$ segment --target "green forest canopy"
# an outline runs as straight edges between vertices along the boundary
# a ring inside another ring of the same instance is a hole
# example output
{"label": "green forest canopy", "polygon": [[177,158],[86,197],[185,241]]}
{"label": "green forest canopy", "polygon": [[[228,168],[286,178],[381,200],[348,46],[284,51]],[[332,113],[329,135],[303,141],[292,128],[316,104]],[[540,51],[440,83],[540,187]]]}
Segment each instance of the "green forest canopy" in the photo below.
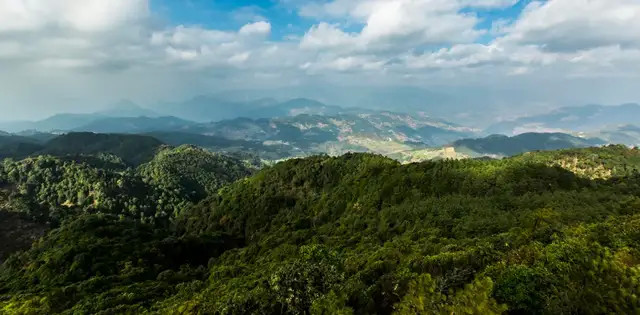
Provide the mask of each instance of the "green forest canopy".
{"label": "green forest canopy", "polygon": [[[0,181],[17,202],[14,211],[33,211],[32,205],[46,208],[32,217],[48,220],[55,216],[59,226],[28,250],[12,255],[0,268],[0,310],[10,314],[92,313],[231,314],[404,314],[633,313],[639,309],[640,269],[640,150],[617,146],[601,148],[532,153],[498,161],[443,161],[404,165],[384,157],[368,154],[350,154],[340,157],[321,156],[285,161],[247,178],[251,171],[210,156],[213,165],[200,165],[202,152],[188,146],[159,154],[153,161],[135,170],[115,171],[95,168],[85,163],[41,157],[19,162],[4,162],[0,172]],[[218,177],[196,174],[200,168],[222,173]],[[156,196],[170,196],[157,206]],[[186,193],[191,197],[180,200],[171,198]],[[228,167],[235,175],[223,173]]]}

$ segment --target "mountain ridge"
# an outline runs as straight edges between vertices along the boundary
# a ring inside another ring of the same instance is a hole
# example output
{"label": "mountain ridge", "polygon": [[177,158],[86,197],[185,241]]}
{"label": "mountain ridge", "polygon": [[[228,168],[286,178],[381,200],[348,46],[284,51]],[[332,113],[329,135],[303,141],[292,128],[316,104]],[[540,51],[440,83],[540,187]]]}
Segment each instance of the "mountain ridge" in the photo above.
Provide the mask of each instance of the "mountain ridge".
{"label": "mountain ridge", "polygon": [[492,135],[482,138],[458,140],[451,144],[458,151],[465,153],[470,156],[490,156],[499,157],[512,156],[527,152],[546,150],[552,150],[578,148],[582,148],[596,146],[601,146],[607,144],[605,140],[594,138],[582,138],[563,133],[524,133],[512,137],[501,135]]}
{"label": "mountain ridge", "polygon": [[619,105],[593,105],[565,107],[554,110],[544,114],[522,117],[514,120],[500,122],[492,125],[485,130],[485,134],[502,134],[511,135],[526,132],[539,132],[543,131],[552,132],[593,132],[598,130],[602,130],[612,127],[637,123],[634,117],[640,117],[640,105],[636,103],[628,103]]}

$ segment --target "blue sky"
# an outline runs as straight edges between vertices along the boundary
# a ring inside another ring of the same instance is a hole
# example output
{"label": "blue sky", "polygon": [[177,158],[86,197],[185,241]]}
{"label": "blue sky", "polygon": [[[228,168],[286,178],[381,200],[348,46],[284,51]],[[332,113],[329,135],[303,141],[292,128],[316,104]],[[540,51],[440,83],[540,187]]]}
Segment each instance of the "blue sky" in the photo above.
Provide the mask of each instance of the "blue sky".
{"label": "blue sky", "polygon": [[208,28],[232,31],[237,29],[246,24],[258,20],[265,20],[272,24],[272,39],[280,40],[291,34],[301,35],[313,25],[313,20],[300,17],[293,7],[271,0],[246,0],[242,1],[224,0],[151,0],[151,10],[174,25],[187,25],[192,26],[196,25]]}
{"label": "blue sky", "polygon": [[[299,16],[297,8],[306,1],[249,0],[152,0],[150,4],[152,12],[173,25],[200,26],[213,29],[228,30],[236,30],[247,23],[262,20],[268,21],[272,27],[271,40],[284,40],[291,36],[303,36],[306,31],[319,21],[314,18]],[[476,15],[481,19],[475,28],[490,31],[495,21],[513,22],[532,0],[521,0],[511,6],[489,9],[465,8],[460,12]],[[345,31],[359,32],[364,25],[360,23],[342,24]],[[489,32],[476,41],[480,43],[488,43],[497,36]],[[340,20],[332,20],[336,23],[345,22]]]}

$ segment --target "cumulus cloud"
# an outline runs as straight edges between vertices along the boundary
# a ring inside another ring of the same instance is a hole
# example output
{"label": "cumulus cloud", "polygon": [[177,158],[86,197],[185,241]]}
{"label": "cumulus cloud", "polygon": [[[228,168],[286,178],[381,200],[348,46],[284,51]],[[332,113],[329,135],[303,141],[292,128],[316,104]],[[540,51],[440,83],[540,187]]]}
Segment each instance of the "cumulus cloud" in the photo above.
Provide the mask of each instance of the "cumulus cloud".
{"label": "cumulus cloud", "polygon": [[239,34],[242,35],[250,36],[255,35],[268,35],[271,31],[271,24],[268,22],[263,21],[259,21],[254,23],[248,24],[244,26],[239,30]]}
{"label": "cumulus cloud", "polygon": [[98,0],[1,0],[0,5],[0,32],[7,31],[35,31],[50,27],[59,28],[67,28],[80,31],[107,31],[124,24],[146,18],[150,12],[147,0],[112,0],[108,1]]}
{"label": "cumulus cloud", "polygon": [[[359,33],[347,34],[336,26],[325,23],[321,23],[313,27],[303,38],[302,44],[304,48],[323,48],[323,42],[329,47],[345,45],[358,49],[375,49],[380,50],[405,49],[409,47],[419,47],[423,45],[431,45],[466,42],[472,42],[484,32],[474,28],[479,18],[459,11],[466,5],[459,1],[445,0],[381,0],[355,1],[337,0],[333,2],[321,4],[311,4],[300,9],[302,15],[319,17],[326,16],[341,18],[350,18],[364,25]],[[482,5],[496,5],[495,1],[486,2]]]}
{"label": "cumulus cloud", "polygon": [[[482,84],[511,85],[517,82],[534,89],[549,82],[589,79],[610,82],[613,77],[640,85],[640,2],[636,0],[566,0],[532,1],[517,17],[486,22],[480,12],[508,8],[518,0],[370,0],[286,1],[294,6],[301,19],[308,19],[312,25],[304,31],[280,39],[276,24],[272,25],[261,10],[259,16],[239,19],[246,23],[234,29],[219,29],[196,25],[165,25],[150,12],[149,0],[0,0],[0,85],[13,85],[17,79],[43,91],[43,99],[77,93],[77,98],[108,97],[166,97],[170,95],[208,92],[212,88],[235,88],[327,82],[390,85],[408,84],[449,86]],[[20,87],[0,95],[0,105],[17,103],[27,93]]]}
{"label": "cumulus cloud", "polygon": [[524,11],[523,15],[513,26],[508,35],[508,39],[518,43],[539,45],[549,51],[568,51],[583,50],[612,45],[620,45],[624,47],[640,47],[640,2],[636,0],[557,0],[546,2],[532,2]]}
{"label": "cumulus cloud", "polygon": [[304,49],[340,48],[356,49],[357,41],[356,35],[348,34],[344,32],[336,26],[324,22],[317,25],[314,25],[305,35],[302,39],[300,45]]}

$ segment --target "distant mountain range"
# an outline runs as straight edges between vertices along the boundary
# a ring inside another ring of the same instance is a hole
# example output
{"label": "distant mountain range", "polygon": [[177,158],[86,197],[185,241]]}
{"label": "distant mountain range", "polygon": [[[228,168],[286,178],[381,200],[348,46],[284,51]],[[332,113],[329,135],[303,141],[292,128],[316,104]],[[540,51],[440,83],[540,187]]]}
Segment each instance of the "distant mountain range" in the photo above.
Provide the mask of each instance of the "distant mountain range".
{"label": "distant mountain range", "polygon": [[107,109],[95,113],[102,116],[111,117],[157,117],[161,115],[154,111],[150,109],[145,108],[138,105],[129,100],[122,100],[119,102],[114,104]]}
{"label": "distant mountain range", "polygon": [[130,101],[124,100],[113,105],[107,109],[92,113],[60,113],[39,121],[18,121],[0,122],[0,130],[17,133],[26,131],[33,132],[47,132],[66,131],[80,129],[85,125],[91,124],[96,121],[109,118],[124,118],[147,117],[157,117],[161,116],[154,111],[142,107]]}
{"label": "distant mountain range", "polygon": [[281,102],[271,99],[261,99],[243,102],[225,100],[209,96],[199,96],[187,101],[179,103],[166,103],[157,105],[157,110],[147,109],[125,100],[115,104],[108,109],[86,114],[68,113],[57,114],[45,119],[37,121],[22,121],[0,122],[0,130],[11,132],[21,132],[27,130],[36,130],[42,132],[69,131],[94,131],[101,132],[110,129],[123,129],[119,132],[135,132],[174,129],[180,129],[188,124],[203,123],[235,119],[240,117],[254,119],[282,117],[291,117],[303,114],[324,116],[329,115],[369,113],[373,111],[361,109],[346,109],[336,106],[330,106],[314,100],[299,98]]}
{"label": "distant mountain range", "polygon": [[72,131],[80,131],[102,133],[144,133],[158,131],[178,131],[185,130],[197,124],[194,122],[185,120],[175,117],[170,116],[164,117],[153,117],[155,118],[141,116],[143,117],[115,117],[99,118],[81,126],[72,129]]}
{"label": "distant mountain range", "polygon": [[386,112],[377,112],[356,115],[348,114],[332,115],[328,116],[303,114],[299,116],[268,119],[252,119],[242,118],[194,126],[191,130],[195,133],[213,135],[229,139],[259,141],[267,143],[288,145],[308,151],[334,153],[335,150],[328,150],[327,146],[334,147],[339,153],[341,145],[345,150],[356,151],[368,151],[379,152],[383,150],[397,150],[409,148],[413,146],[439,146],[474,134],[475,130],[428,117]]}
{"label": "distant mountain range", "polygon": [[576,107],[564,107],[546,114],[523,117],[514,120],[497,123],[486,129],[485,134],[502,134],[511,135],[529,132],[552,132],[591,133],[618,127],[622,125],[639,124],[638,119],[640,116],[640,104],[624,104],[617,106],[589,105]]}
{"label": "distant mountain range", "polygon": [[617,144],[624,144],[630,146],[640,146],[640,127],[632,125],[624,125],[618,127],[602,130],[588,134],[591,136],[599,137],[603,139],[607,140],[608,143]]}
{"label": "distant mountain range", "polygon": [[[222,152],[237,154],[246,153],[271,160],[322,153],[338,155],[348,152],[373,152],[395,157],[403,161],[416,161],[432,158],[447,158],[472,156],[509,156],[529,151],[596,146],[611,143],[640,145],[640,128],[633,125],[640,114],[640,105],[634,104],[607,106],[593,105],[563,108],[543,115],[537,115],[499,123],[483,131],[459,125],[422,114],[397,113],[388,111],[330,106],[314,100],[298,98],[283,102],[267,98],[250,101],[228,101],[214,96],[202,96],[182,103],[164,104],[152,111],[127,101],[120,102],[106,110],[87,114],[59,114],[40,121],[0,123],[0,128],[14,133],[0,133],[0,150],[7,156],[20,156],[22,152],[45,152],[42,146],[61,134],[84,132],[107,134],[141,134],[151,136],[164,143],[174,146],[191,144]],[[455,154],[441,148],[448,146],[455,148]],[[498,134],[518,135],[514,137],[503,136]],[[477,137],[492,134],[486,138]],[[216,120],[227,117],[232,119]]]}
{"label": "distant mountain range", "polygon": [[[413,115],[389,112],[331,106],[309,99],[294,99],[284,102],[277,102],[271,99],[263,99],[247,102],[226,103],[210,97],[199,97],[180,104],[166,104],[165,110],[150,111],[127,102],[122,102],[109,110],[90,114],[60,114],[37,122],[20,122],[0,125],[0,129],[5,128],[10,131],[32,130],[27,133],[47,132],[52,133],[82,132],[143,134],[156,132],[165,133],[175,132],[185,134],[202,135],[243,142],[243,147],[248,146],[267,153],[266,146],[274,147],[278,153],[283,148],[290,152],[338,154],[349,151],[393,152],[431,146],[438,146],[475,135],[477,130],[461,126],[421,114]],[[220,118],[230,116],[234,119],[215,121],[214,116]],[[179,116],[160,116],[169,112]],[[198,139],[206,142],[212,139]]]}
{"label": "distant mountain range", "polygon": [[105,118],[105,116],[98,114],[58,114],[39,121],[22,121],[0,122],[0,129],[10,132],[39,131],[42,132],[53,132],[61,130],[72,130],[74,129],[90,123],[95,120]]}
{"label": "distant mountain range", "polygon": [[580,148],[606,145],[606,141],[596,138],[582,138],[560,133],[525,133],[516,136],[510,137],[502,135],[492,135],[484,138],[472,139],[466,139],[455,141],[452,146],[460,153],[473,157],[483,156],[500,157],[505,157],[512,156],[527,152],[546,150],[553,150],[573,148]]}
{"label": "distant mountain range", "polygon": [[279,102],[273,99],[267,98],[244,102],[221,99],[214,96],[199,96],[192,99],[179,103],[164,103],[157,106],[159,112],[168,115],[199,122],[207,122],[234,119],[240,117],[254,119],[293,116],[301,114],[322,115],[332,115],[349,111],[337,106],[330,106],[317,101],[303,98],[293,99],[283,102]]}

